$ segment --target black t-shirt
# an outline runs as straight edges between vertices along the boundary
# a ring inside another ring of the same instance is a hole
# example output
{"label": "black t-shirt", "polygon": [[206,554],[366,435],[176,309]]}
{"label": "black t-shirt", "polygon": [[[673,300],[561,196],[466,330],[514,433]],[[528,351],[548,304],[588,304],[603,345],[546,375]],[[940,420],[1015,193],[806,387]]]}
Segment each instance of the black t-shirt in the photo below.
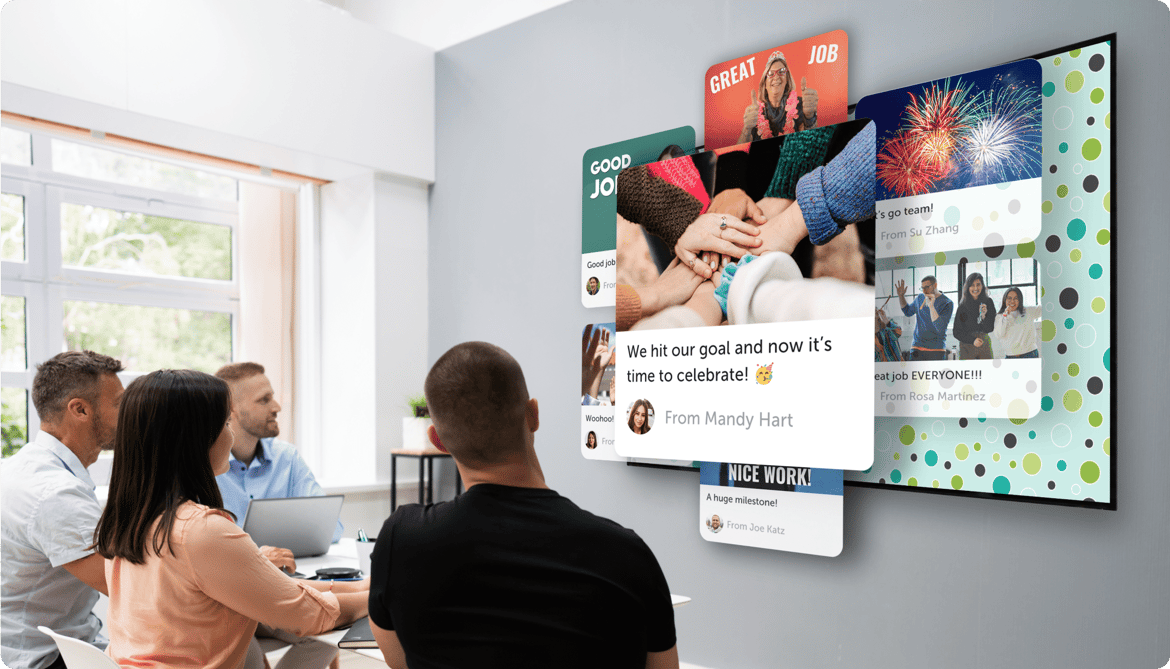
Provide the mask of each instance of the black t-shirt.
{"label": "black t-shirt", "polygon": [[[994,301],[985,292],[977,299],[972,299],[965,295],[955,310],[953,333],[957,340],[967,344],[973,344],[976,337],[985,334],[989,334],[993,331],[996,312]],[[983,321],[979,320],[979,306],[984,304],[987,308]]]}
{"label": "black t-shirt", "polygon": [[552,490],[478,484],[453,501],[427,506],[403,505],[382,525],[372,557],[369,616],[380,628],[396,630],[411,669],[479,667],[645,667],[646,653],[669,650],[677,643],[669,588],[654,554],[634,532],[583,510]]}

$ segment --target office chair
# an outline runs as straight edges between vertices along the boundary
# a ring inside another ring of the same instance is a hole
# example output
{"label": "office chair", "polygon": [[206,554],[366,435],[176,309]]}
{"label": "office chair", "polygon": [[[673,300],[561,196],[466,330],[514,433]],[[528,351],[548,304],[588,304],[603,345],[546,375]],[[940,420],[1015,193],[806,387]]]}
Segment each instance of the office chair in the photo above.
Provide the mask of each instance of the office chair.
{"label": "office chair", "polygon": [[58,634],[43,626],[38,626],[38,630],[53,639],[61,655],[70,669],[119,669],[118,665],[100,649],[85,642]]}

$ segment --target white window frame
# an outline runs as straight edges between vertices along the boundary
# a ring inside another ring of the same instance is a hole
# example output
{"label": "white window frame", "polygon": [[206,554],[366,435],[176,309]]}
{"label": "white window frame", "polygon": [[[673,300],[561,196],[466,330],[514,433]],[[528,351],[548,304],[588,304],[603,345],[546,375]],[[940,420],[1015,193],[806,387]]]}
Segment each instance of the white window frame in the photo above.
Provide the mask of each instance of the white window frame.
{"label": "white window frame", "polygon": [[297,440],[301,454],[315,473],[324,472],[324,460],[327,454],[322,442],[325,432],[320,418],[322,409],[321,328],[321,258],[320,194],[318,185],[304,184],[298,190],[296,241],[296,280],[298,287],[295,304],[296,314],[294,324],[297,342],[294,365],[297,410],[295,415]]}
{"label": "white window frame", "polygon": [[[31,440],[41,424],[30,399],[35,366],[59,352],[64,340],[62,328],[63,302],[73,300],[226,313],[231,316],[232,352],[239,350],[239,200],[214,200],[62,174],[51,170],[51,142],[54,136],[42,131],[14,128],[32,135],[32,166],[0,164],[0,192],[22,195],[25,203],[25,262],[7,261],[0,263],[1,294],[25,298],[25,338],[27,369],[20,371],[0,371],[0,385],[25,389],[28,393],[28,436]],[[129,274],[103,270],[66,267],[61,263],[60,212],[64,203],[85,205],[227,226],[231,231],[232,277],[230,281]],[[134,370],[119,375],[124,383],[152,370]],[[150,156],[150,159],[208,171],[204,166],[191,166]],[[60,140],[85,144],[72,136]]]}

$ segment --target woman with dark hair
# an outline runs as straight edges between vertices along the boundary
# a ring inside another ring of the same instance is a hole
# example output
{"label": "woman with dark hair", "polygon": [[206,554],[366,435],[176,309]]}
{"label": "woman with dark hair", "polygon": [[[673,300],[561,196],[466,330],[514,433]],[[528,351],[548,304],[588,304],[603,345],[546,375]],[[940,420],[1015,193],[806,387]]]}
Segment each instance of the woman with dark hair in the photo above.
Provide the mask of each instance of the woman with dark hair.
{"label": "woman with dark hair", "polygon": [[107,559],[105,573],[109,591],[110,656],[122,666],[237,669],[245,658],[258,621],[302,636],[319,633],[366,615],[369,583],[309,582],[291,578],[262,556],[253,540],[237,527],[224,507],[214,476],[226,472],[234,436],[230,426],[230,391],[225,381],[201,372],[186,370],[160,370],[136,379],[126,388],[119,413],[108,501],[95,531],[95,551]]}
{"label": "woman with dark hair", "polygon": [[597,443],[597,439],[595,431],[589,431],[587,437],[585,444],[585,447],[590,450],[596,449]]}
{"label": "woman with dark hair", "polygon": [[651,405],[647,400],[641,399],[637,399],[631,408],[628,420],[628,427],[636,434],[645,434],[651,429],[649,415],[654,411]]}
{"label": "woman with dark hair", "polygon": [[995,326],[995,303],[987,293],[984,279],[980,273],[970,273],[967,278],[960,294],[960,300],[954,317],[953,334],[960,343],[959,356],[960,360],[989,359],[993,358],[990,335]]}
{"label": "woman with dark hair", "polygon": [[994,333],[1003,349],[1004,358],[1039,358],[1033,319],[1027,316],[1027,308],[1023,305],[1023,293],[1018,287],[1012,286],[1004,294],[1000,310],[995,320]]}

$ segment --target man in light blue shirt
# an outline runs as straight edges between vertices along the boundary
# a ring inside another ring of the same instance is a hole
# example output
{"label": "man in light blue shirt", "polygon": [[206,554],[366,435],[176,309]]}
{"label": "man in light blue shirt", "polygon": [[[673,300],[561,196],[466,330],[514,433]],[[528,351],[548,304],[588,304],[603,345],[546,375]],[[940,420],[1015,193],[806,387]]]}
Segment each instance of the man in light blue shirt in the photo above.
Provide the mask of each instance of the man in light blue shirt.
{"label": "man in light blue shirt", "polygon": [[[263,366],[250,362],[226,364],[215,375],[229,383],[232,395],[231,423],[236,436],[229,461],[229,470],[216,478],[223,498],[224,508],[236,515],[238,525],[242,526],[251,499],[321,496],[324,492],[293,444],[277,439],[279,432],[277,416],[281,409]],[[284,631],[272,629],[262,624],[257,629],[257,637],[277,639],[293,645],[277,665],[277,669],[289,667],[312,669],[335,665],[338,652],[336,646],[312,639],[303,639]],[[280,547],[261,546],[261,552],[278,567],[291,571],[296,569],[291,551]],[[335,543],[341,536],[344,525],[339,521],[333,537]]]}
{"label": "man in light blue shirt", "polygon": [[69,351],[57,355],[39,365],[33,382],[32,401],[42,422],[38,436],[5,461],[0,471],[0,556],[0,659],[10,669],[57,669],[65,666],[52,639],[35,629],[43,625],[61,634],[101,645],[98,635],[102,622],[91,612],[101,593],[107,593],[103,558],[92,550],[93,536],[101,511],[87,467],[96,461],[100,452],[112,448],[123,387],[116,374],[123,368],[117,359],[89,351]]}
{"label": "man in light blue shirt", "polygon": [[[233,400],[232,423],[236,436],[229,464],[229,471],[217,477],[225,508],[237,516],[237,524],[242,526],[250,500],[325,495],[323,490],[293,444],[276,438],[279,433],[277,416],[281,409],[263,367],[256,363],[243,362],[225,365],[215,374],[231,386]],[[333,541],[339,540],[344,527],[339,520]]]}

